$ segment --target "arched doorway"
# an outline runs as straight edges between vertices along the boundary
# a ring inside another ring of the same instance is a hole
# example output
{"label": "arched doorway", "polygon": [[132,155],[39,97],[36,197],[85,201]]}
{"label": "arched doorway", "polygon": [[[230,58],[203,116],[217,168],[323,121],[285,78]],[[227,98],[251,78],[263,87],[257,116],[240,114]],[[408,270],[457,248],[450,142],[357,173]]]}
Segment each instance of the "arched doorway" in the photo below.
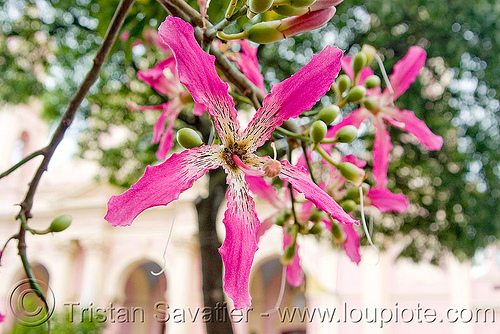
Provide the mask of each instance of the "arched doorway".
{"label": "arched doorway", "polygon": [[166,297],[165,299],[167,284],[166,277],[163,273],[157,276],[153,275],[151,272],[160,272],[161,268],[157,263],[150,261],[146,261],[134,265],[129,272],[124,289],[124,298],[122,306],[127,313],[126,320],[121,324],[120,333],[141,334],[157,334],[165,332],[165,324],[157,320],[153,315],[158,314],[156,308],[159,302],[166,306]]}
{"label": "arched doorway", "polygon": [[[258,265],[257,270],[251,278],[250,287],[250,293],[252,297],[252,303],[253,311],[249,313],[249,334],[306,334],[306,322],[302,322],[298,313],[306,310],[307,302],[304,292],[305,288],[305,281],[300,287],[293,287],[287,282],[285,285],[284,293],[279,310],[274,309],[281,289],[283,267],[278,258],[273,258],[265,261]],[[291,316],[295,309],[295,315],[293,318]]]}

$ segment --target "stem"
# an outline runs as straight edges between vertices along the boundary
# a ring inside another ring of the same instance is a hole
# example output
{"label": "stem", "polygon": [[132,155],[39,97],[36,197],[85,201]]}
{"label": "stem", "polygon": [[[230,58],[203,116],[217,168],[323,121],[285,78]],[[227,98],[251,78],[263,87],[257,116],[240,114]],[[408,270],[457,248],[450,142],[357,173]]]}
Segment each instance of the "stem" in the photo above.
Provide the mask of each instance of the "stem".
{"label": "stem", "polygon": [[20,167],[34,158],[40,155],[44,155],[44,150],[42,149],[32,153],[18,162],[18,163],[14,165],[10,168],[4,172],[0,174],[0,179],[8,175]]}
{"label": "stem", "polygon": [[[298,225],[298,221],[295,209],[295,201],[293,192],[293,188],[291,183],[288,184],[288,185],[290,193],[291,203],[291,209],[294,220],[294,223]],[[291,161],[292,159],[292,147],[290,146],[289,145],[287,154],[288,156],[288,160]],[[294,241],[296,241],[296,234],[294,237]]]}
{"label": "stem", "polygon": [[315,145],[314,149],[328,162],[333,165],[333,166],[338,167],[339,164],[334,161],[333,160],[330,155],[326,152],[324,150],[320,145]]}
{"label": "stem", "polygon": [[206,31],[206,35],[209,37],[214,38],[217,32],[222,30],[228,26],[240,17],[245,15],[247,11],[247,8],[248,7],[244,6],[241,8],[229,18],[225,18]]}
{"label": "stem", "polygon": [[312,170],[307,152],[307,150],[306,143],[302,141],[301,144],[302,149],[304,153],[304,157],[306,162],[307,168],[308,168],[311,179],[316,185],[317,183],[313,175],[313,171]]}
{"label": "stem", "polygon": [[278,125],[275,129],[276,132],[282,135],[298,139],[304,142],[310,142],[311,140],[309,137],[301,135],[291,131],[285,129],[279,126]]}

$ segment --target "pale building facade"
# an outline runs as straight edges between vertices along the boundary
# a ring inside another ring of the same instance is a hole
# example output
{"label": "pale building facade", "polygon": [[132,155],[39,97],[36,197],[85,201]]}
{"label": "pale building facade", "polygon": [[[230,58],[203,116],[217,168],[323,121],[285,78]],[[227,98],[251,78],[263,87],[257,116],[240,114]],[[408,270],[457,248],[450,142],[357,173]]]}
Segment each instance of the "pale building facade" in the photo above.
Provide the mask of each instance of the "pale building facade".
{"label": "pale building facade", "polygon": [[[64,232],[40,236],[27,235],[28,257],[39,279],[48,283],[55,297],[56,312],[72,312],[77,322],[83,312],[96,312],[106,316],[106,333],[163,333],[192,334],[204,333],[204,314],[202,306],[200,263],[195,211],[192,202],[204,188],[204,179],[198,181],[194,188],[182,194],[177,204],[148,210],[140,215],[130,227],[114,228],[103,219],[109,197],[122,191],[103,184],[98,184],[92,180],[99,167],[78,159],[48,169],[35,198],[34,217],[29,224],[34,228],[45,229],[59,214],[70,214],[73,218],[73,224]],[[346,333],[401,333],[500,334],[500,257],[495,248],[487,250],[483,267],[472,269],[469,263],[461,264],[451,258],[442,268],[424,264],[416,265],[406,260],[395,262],[396,248],[380,255],[371,249],[363,249],[361,265],[352,264],[343,252],[334,252],[329,245],[305,237],[299,240],[305,283],[301,288],[287,286],[279,309],[275,311],[282,280],[282,271],[279,259],[282,249],[281,229],[273,228],[262,237],[251,274],[250,286],[253,303],[251,309],[235,312],[228,306],[237,334]],[[5,170],[17,159],[46,143],[48,127],[38,120],[38,109],[30,105],[0,109],[0,171]],[[0,181],[0,240],[2,244],[18,230],[16,203],[22,200],[36,163],[17,171]],[[0,329],[8,329],[14,320],[9,310],[10,293],[24,274],[14,241],[5,250],[0,269],[0,312],[7,316]],[[259,217],[264,218],[273,211],[266,203],[256,200]],[[163,258],[175,210],[176,215],[171,238]],[[165,266],[164,272],[156,276],[150,273],[159,271]],[[217,321],[217,314],[211,314],[209,320]]]}

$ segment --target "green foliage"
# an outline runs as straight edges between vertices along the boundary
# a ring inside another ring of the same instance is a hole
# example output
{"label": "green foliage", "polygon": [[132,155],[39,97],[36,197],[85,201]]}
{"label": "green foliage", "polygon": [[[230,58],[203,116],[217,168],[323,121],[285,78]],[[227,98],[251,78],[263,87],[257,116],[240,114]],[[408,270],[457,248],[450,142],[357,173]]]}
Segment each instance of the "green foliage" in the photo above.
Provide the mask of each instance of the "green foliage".
{"label": "green foliage", "polygon": [[[70,313],[66,314],[56,314],[52,316],[50,321],[51,333],[56,334],[98,334],[103,332],[105,325],[97,316],[91,319],[87,317],[80,319]],[[4,332],[7,334],[43,334],[47,333],[48,329],[47,323],[32,327],[30,326],[25,326],[17,322],[10,331]]]}

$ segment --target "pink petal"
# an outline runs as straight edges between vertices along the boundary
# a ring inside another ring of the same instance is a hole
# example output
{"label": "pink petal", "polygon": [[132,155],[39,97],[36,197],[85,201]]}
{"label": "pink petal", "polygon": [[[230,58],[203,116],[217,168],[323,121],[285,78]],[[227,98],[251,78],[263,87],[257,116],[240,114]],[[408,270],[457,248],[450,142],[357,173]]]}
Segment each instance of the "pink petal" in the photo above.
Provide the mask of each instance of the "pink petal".
{"label": "pink petal", "polygon": [[146,111],[151,110],[158,110],[163,109],[163,104],[158,105],[154,106],[141,106],[134,102],[129,102],[128,107],[129,109],[134,110]]}
{"label": "pink petal", "polygon": [[286,37],[290,37],[306,32],[314,30],[321,27],[327,23],[334,15],[336,11],[336,7],[331,7],[327,8],[321,9],[314,11],[308,12],[308,13],[283,19],[281,24],[278,28],[282,33]]}
{"label": "pink petal", "polygon": [[310,6],[310,10],[312,11],[316,11],[322,9],[328,8],[334,6],[335,6],[342,2],[344,0],[317,0]]}
{"label": "pink petal", "polygon": [[252,47],[246,40],[239,40],[235,41],[240,44],[241,48],[241,52],[233,54],[233,57],[229,57],[236,62],[245,76],[254,84],[261,89],[262,93],[265,94],[264,79],[260,71],[259,65],[257,57],[257,48]]}
{"label": "pink petal", "polygon": [[[392,118],[399,122],[404,123],[404,130],[415,135],[420,142],[430,150],[440,150],[443,144],[443,138],[440,136],[434,134],[427,126],[424,121],[417,118],[412,111],[406,110],[400,110],[391,114]],[[393,120],[389,117],[387,117],[386,120],[396,127],[400,127],[400,125],[393,122]]]}
{"label": "pink petal", "polygon": [[285,120],[296,117],[302,112],[311,108],[330,88],[340,69],[340,59],[342,55],[342,50],[332,46],[327,46],[323,51],[313,57],[309,63],[296,73],[289,78],[282,82],[273,86],[271,90],[271,94],[267,95],[263,102],[263,107],[259,109],[245,131],[243,137],[248,143],[248,149],[251,153],[258,147],[262,145],[270,136],[271,132]]}
{"label": "pink petal", "polygon": [[172,155],[168,160],[161,164],[156,166],[148,166],[142,178],[123,194],[111,197],[108,203],[108,209],[105,219],[114,226],[123,226],[130,225],[137,215],[148,208],[161,205],[166,205],[178,198],[181,193],[192,186],[193,182],[205,174],[208,170],[216,168],[223,164],[223,160],[219,158],[222,150],[220,146],[205,146],[184,151],[179,154]]}
{"label": "pink petal", "polygon": [[204,113],[206,109],[205,105],[199,103],[195,103],[192,111],[195,116],[202,116]]}
{"label": "pink petal", "polygon": [[[159,63],[153,68],[148,70],[142,71],[138,71],[137,75],[139,79],[143,81],[149,85],[154,89],[160,93],[166,95],[171,98],[175,97],[182,88],[179,82],[175,76],[175,61],[173,57],[169,57]],[[166,69],[170,69],[173,77],[169,79],[165,76],[164,71]]]}
{"label": "pink petal", "polygon": [[353,224],[341,224],[343,230],[346,235],[346,240],[344,244],[344,248],[347,255],[351,260],[353,262],[359,264],[361,257],[359,251],[360,244],[359,243],[359,235],[355,230]]}
{"label": "pink petal", "polygon": [[353,223],[358,224],[359,222],[355,220],[345,212],[335,200],[323,191],[320,187],[313,183],[305,172],[305,170],[291,165],[286,161],[282,161],[282,170],[279,175],[280,179],[290,182],[295,190],[305,195],[305,197],[315,204],[317,208],[330,214],[335,219],[344,224],[351,224]]}
{"label": "pink petal", "polygon": [[[171,148],[174,146],[174,134],[173,129],[174,123],[183,108],[182,102],[178,101],[170,103],[167,107],[166,114],[167,126],[164,130],[161,138],[159,147],[156,153],[156,157],[163,162]],[[163,121],[163,125],[165,125],[165,121]]]}
{"label": "pink petal", "polygon": [[160,140],[164,130],[168,111],[169,107],[169,102],[162,104],[163,110],[162,112],[155,123],[153,129],[153,134],[152,143],[158,143]]}
{"label": "pink petal", "polygon": [[257,242],[259,242],[261,236],[269,229],[274,225],[274,217],[280,212],[278,212],[273,215],[263,220],[257,231],[256,236]]}
{"label": "pink petal", "polygon": [[240,127],[237,118],[237,114],[232,99],[228,93],[228,84],[223,82],[217,75],[214,64],[215,57],[204,52],[195,40],[193,27],[179,18],[169,16],[159,27],[159,33],[164,42],[169,46],[173,53],[177,64],[177,68],[180,80],[188,89],[192,96],[195,102],[204,104],[207,108],[207,110],[215,119],[216,126],[222,141],[225,144],[231,143],[237,141],[236,137]]}
{"label": "pink petal", "polygon": [[250,191],[258,196],[272,205],[276,208],[281,209],[285,207],[284,203],[280,199],[273,186],[268,183],[261,177],[253,176],[246,174],[245,179],[248,184]]}
{"label": "pink petal", "polygon": [[247,184],[244,179],[244,173],[238,170],[234,172],[226,167],[227,177],[227,182],[230,187],[226,195],[227,201],[227,209],[224,216],[223,222],[226,229],[226,236],[222,246],[219,250],[224,264],[224,292],[233,300],[236,309],[248,308],[251,304],[251,298],[249,294],[249,277],[254,255],[258,248],[256,235],[260,225],[255,209],[254,200],[250,197]]}
{"label": "pink petal", "polygon": [[0,315],[0,323],[4,321],[5,317],[1,312]]}
{"label": "pink petal", "polygon": [[[287,280],[291,286],[296,287],[300,286],[302,283],[302,270],[300,264],[300,260],[298,252],[299,248],[298,243],[295,246],[295,254],[292,260],[286,267],[286,276]],[[283,247],[284,249],[293,242],[293,237],[288,234],[284,228],[283,231]]]}
{"label": "pink petal", "polygon": [[393,72],[390,77],[390,82],[392,87],[394,91],[393,100],[396,100],[400,95],[404,93],[415,80],[419,73],[421,68],[424,66],[426,58],[426,54],[425,50],[418,46],[411,46],[408,51],[404,58],[399,61],[393,68]]}
{"label": "pink petal", "polygon": [[385,188],[370,188],[367,197],[371,200],[371,204],[377,208],[382,212],[394,211],[397,212],[402,212],[406,211],[409,205],[409,202],[405,195],[401,194],[395,194]]}
{"label": "pink petal", "polygon": [[342,162],[349,162],[360,168],[364,168],[366,165],[366,161],[362,160],[358,158],[354,155],[352,154],[348,154],[350,155],[347,155],[342,158]]}
{"label": "pink petal", "polygon": [[385,123],[378,117],[374,117],[373,120],[376,131],[375,132],[375,137],[373,147],[373,173],[375,182],[377,186],[382,188],[387,186],[387,176],[390,152],[392,148],[392,145],[390,135],[386,128]]}

